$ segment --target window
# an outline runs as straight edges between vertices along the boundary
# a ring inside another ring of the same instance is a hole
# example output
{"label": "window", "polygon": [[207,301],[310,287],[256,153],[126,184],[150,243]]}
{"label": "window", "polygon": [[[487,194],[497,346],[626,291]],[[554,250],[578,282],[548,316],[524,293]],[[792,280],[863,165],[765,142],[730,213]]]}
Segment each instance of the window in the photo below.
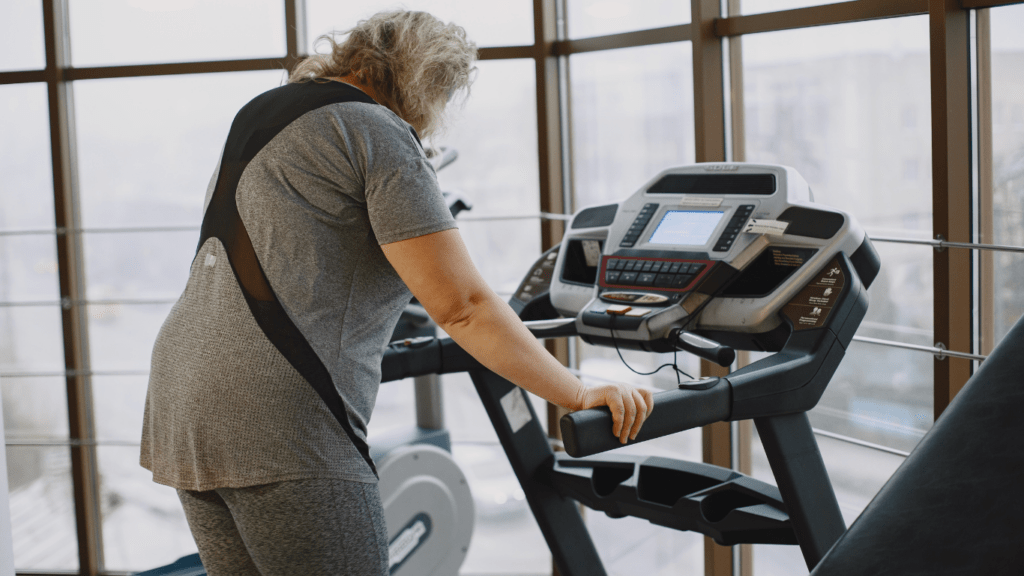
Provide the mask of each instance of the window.
{"label": "window", "polygon": [[690,2],[683,0],[648,0],[638,1],[616,0],[567,0],[567,20],[569,37],[574,38],[590,37],[688,23],[690,19]]}
{"label": "window", "polygon": [[817,0],[739,0],[740,4],[740,12],[743,14],[752,14],[778,11],[831,4],[836,3],[827,1]]}
{"label": "window", "polygon": [[[447,22],[453,22],[465,28],[469,38],[481,46],[508,46],[532,44],[534,40],[533,21],[533,3],[527,0],[514,0],[499,2],[480,2],[472,0],[410,0],[400,4],[405,9],[426,11]],[[319,36],[335,31],[343,31],[352,26],[359,20],[368,17],[381,10],[400,7],[398,3],[379,0],[368,2],[337,2],[325,0],[306,0],[309,50],[313,54],[315,41]]]}
{"label": "window", "polygon": [[[989,243],[1019,247],[1024,246],[1024,209],[1020,200],[1024,194],[1024,83],[1019,72],[1024,64],[1024,43],[1019,32],[1024,23],[1024,5],[991,9],[991,99],[992,115],[991,204],[992,216]],[[994,342],[999,342],[1016,321],[1024,314],[1024,296],[1019,288],[1024,284],[1022,254],[1002,251],[981,256],[991,258],[993,274],[991,292],[993,299],[992,329]]]}
{"label": "window", "polygon": [[158,2],[139,0],[99,0],[91,2],[69,2],[72,58],[75,67],[221,60],[265,57],[279,57],[285,55],[284,4],[278,0],[165,0]]}
{"label": "window", "polygon": [[43,37],[42,3],[38,0],[9,0],[0,5],[0,71],[42,69],[45,65],[45,57]]}
{"label": "window", "polygon": [[[928,240],[931,232],[930,123],[907,121],[913,115],[926,116],[930,107],[927,18],[915,17],[753,35],[743,38],[746,161],[791,165],[807,179],[815,201],[853,213],[870,236]],[[931,425],[933,394],[932,355],[925,353],[855,340],[810,418],[812,426],[827,433],[886,447],[889,452],[819,436],[819,442],[847,523],[857,516],[903,459],[896,454],[910,452]],[[932,347],[932,247],[875,241],[883,267],[868,293],[871,303],[857,336],[886,341]],[[755,546],[754,562],[756,574],[792,574],[795,566],[804,569],[799,551],[776,546]],[[771,473],[755,438],[754,475],[772,481]]]}

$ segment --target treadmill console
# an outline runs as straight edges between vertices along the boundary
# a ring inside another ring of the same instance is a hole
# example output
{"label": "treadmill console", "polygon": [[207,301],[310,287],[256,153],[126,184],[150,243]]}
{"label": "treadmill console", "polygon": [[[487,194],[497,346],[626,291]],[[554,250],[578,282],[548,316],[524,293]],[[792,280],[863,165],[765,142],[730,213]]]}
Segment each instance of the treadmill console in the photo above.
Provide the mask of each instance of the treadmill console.
{"label": "treadmill console", "polygon": [[583,209],[575,214],[561,244],[551,281],[550,302],[564,316],[575,317],[578,334],[590,343],[665,352],[675,348],[680,330],[705,336],[737,349],[773,351],[781,349],[791,331],[821,328],[841,296],[847,276],[838,255],[848,256],[865,285],[870,284],[880,263],[862,228],[849,213],[814,203],[807,183],[794,169],[785,166],[735,163],[709,163],[666,169],[621,203]]}

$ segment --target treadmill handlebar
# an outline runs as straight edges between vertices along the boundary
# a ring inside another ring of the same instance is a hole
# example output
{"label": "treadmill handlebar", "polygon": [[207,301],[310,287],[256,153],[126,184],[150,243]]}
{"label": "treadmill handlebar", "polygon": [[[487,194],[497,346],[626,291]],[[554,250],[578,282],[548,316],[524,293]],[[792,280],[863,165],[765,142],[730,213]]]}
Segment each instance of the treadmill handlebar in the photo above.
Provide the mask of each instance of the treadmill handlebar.
{"label": "treadmill handlebar", "polygon": [[[430,336],[393,341],[385,350],[381,363],[382,371],[381,383],[430,374],[440,374],[460,372],[484,368],[481,364],[466,352],[450,338],[436,338]],[[555,319],[553,320],[530,321],[524,323],[538,339],[555,338],[577,335],[574,319]]]}
{"label": "treadmill handlebar", "polygon": [[[728,419],[731,407],[731,390],[727,381],[718,378],[707,381],[703,389],[682,389],[660,392],[653,395],[654,409],[642,427],[635,440],[628,440],[627,445],[641,442]],[[612,434],[612,418],[610,410],[606,407],[576,411],[560,418],[560,428],[565,449],[570,456],[577,457],[588,456],[623,446],[617,437]]]}
{"label": "treadmill handlebar", "polygon": [[734,349],[702,336],[683,330],[673,331],[671,337],[676,347],[724,367],[730,366],[737,356]]}

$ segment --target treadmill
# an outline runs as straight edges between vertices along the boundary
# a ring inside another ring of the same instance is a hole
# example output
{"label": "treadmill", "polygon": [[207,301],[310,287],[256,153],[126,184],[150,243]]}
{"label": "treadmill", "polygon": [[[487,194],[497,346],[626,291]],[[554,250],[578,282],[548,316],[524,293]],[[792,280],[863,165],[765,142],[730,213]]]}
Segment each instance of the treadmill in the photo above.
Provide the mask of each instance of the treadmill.
{"label": "treadmill", "polygon": [[469,372],[562,575],[606,574],[578,510],[577,502],[614,517],[635,516],[666,527],[703,533],[723,545],[758,543],[799,545],[808,567],[813,569],[846,529],[806,414],[815,406],[839,364],[867,309],[867,288],[878,273],[881,261],[853,215],[813,202],[807,182],[792,168],[774,165],[708,163],[672,168],[659,174],[622,202],[583,209],[574,215],[560,245],[544,254],[527,274],[510,303],[538,338],[576,336],[593,345],[657,352],[686,351],[728,367],[739,349],[775,353],[727,376],[680,382],[677,389],[654,394],[655,409],[632,444],[716,422],[753,419],[763,442],[777,485],[709,464],[637,455],[600,454],[622,445],[611,433],[611,416],[607,408],[579,411],[560,420],[565,452],[554,452],[523,391],[479,365],[450,339],[420,338],[391,343],[383,362],[384,381],[430,373]]}

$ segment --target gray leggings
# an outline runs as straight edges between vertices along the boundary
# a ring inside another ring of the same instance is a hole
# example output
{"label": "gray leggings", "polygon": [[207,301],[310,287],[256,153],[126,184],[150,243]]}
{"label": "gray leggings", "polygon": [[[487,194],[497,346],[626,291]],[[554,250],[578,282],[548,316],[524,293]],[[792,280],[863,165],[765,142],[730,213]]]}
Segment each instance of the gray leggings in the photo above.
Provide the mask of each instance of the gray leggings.
{"label": "gray leggings", "polygon": [[387,535],[382,506],[377,485],[342,480],[312,479],[276,483],[243,488],[224,488],[203,492],[177,490],[208,576],[259,576],[314,575],[379,576],[388,574]]}

